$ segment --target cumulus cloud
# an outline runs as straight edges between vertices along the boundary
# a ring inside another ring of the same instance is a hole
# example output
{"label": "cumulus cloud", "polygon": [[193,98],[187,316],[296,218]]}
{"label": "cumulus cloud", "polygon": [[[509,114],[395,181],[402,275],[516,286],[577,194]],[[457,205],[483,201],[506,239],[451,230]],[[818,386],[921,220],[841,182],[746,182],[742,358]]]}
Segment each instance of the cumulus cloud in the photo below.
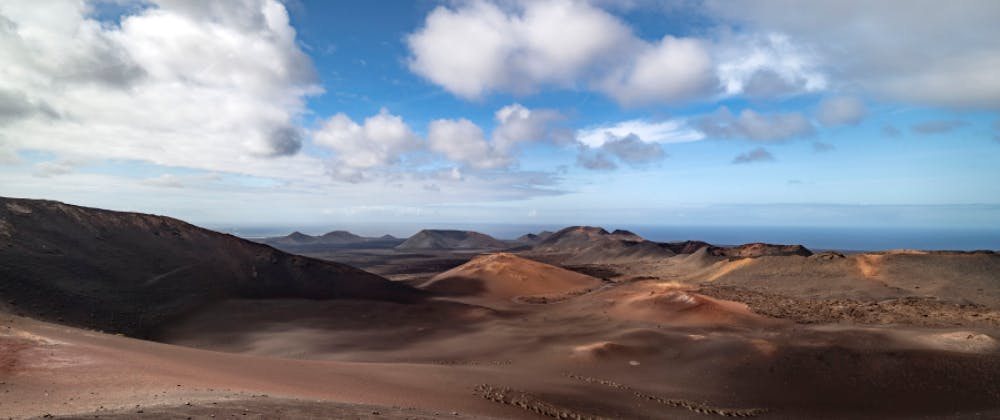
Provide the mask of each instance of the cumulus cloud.
{"label": "cumulus cloud", "polygon": [[782,33],[817,59],[818,66],[829,71],[836,84],[858,86],[884,97],[925,104],[964,107],[1000,107],[1000,79],[993,74],[1000,64],[1000,49],[994,40],[1000,37],[1000,3],[989,0],[964,1],[945,7],[933,0],[911,1],[901,8],[899,3],[854,0],[819,3],[804,7],[790,0],[763,0],[748,2],[711,0],[699,3],[709,18],[740,28],[743,32]]}
{"label": "cumulus cloud", "polygon": [[867,111],[863,102],[859,98],[848,96],[840,96],[826,99],[820,103],[816,113],[817,120],[825,126],[830,127],[845,125],[855,125],[864,119]]}
{"label": "cumulus cloud", "polygon": [[504,10],[492,3],[479,1],[467,3],[455,9],[440,5],[428,15],[422,28],[406,38],[412,55],[408,64],[412,70],[457,95],[467,98],[477,98],[494,91],[532,92],[545,83],[571,87],[585,71],[599,61],[615,55],[620,48],[633,42],[629,28],[615,17],[584,2],[557,0],[541,2],[527,2],[517,5],[519,10]]}
{"label": "cumulus cloud", "polygon": [[775,160],[774,156],[764,148],[759,147],[734,157],[732,164],[744,164],[758,162],[767,162]]}
{"label": "cumulus cloud", "polygon": [[493,169],[508,166],[511,162],[511,158],[495,147],[486,140],[483,130],[477,125],[466,119],[451,120],[442,119],[431,122],[428,128],[428,144],[430,149],[445,156],[450,160],[464,164],[477,169]]}
{"label": "cumulus cloud", "polygon": [[600,148],[616,157],[622,162],[632,165],[640,165],[645,164],[663,159],[666,155],[660,145],[652,143],[647,143],[634,134],[631,134],[627,136],[605,142]]}
{"label": "cumulus cloud", "polygon": [[0,5],[0,56],[6,57],[0,71],[0,115],[10,147],[100,158],[141,160],[157,164],[267,176],[288,177],[292,174],[321,173],[319,161],[298,154],[303,140],[295,122],[304,112],[304,97],[321,92],[311,61],[299,48],[285,8],[277,0],[259,0],[218,2],[154,1],[149,7],[133,10],[112,25],[91,19],[86,1],[54,0],[43,4],[7,2]]}
{"label": "cumulus cloud", "polygon": [[911,128],[914,132],[921,134],[934,134],[947,133],[967,124],[963,120],[935,120],[918,123],[912,125]]}
{"label": "cumulus cloud", "polygon": [[495,118],[497,125],[492,134],[493,142],[499,150],[509,152],[519,144],[529,142],[547,141],[562,145],[573,141],[573,133],[569,130],[557,127],[557,123],[563,120],[563,116],[558,111],[546,109],[531,110],[517,103],[502,108],[495,113]]}
{"label": "cumulus cloud", "polygon": [[492,92],[531,93],[546,86],[594,89],[626,105],[673,102],[694,98],[707,99],[723,96],[776,97],[847,88],[894,100],[936,106],[1000,108],[1000,80],[992,74],[1000,65],[1000,48],[991,40],[999,38],[1000,4],[989,0],[969,0],[945,9],[932,0],[920,0],[903,8],[892,2],[869,3],[858,0],[831,2],[806,8],[788,0],[669,2],[631,2],[629,9],[644,7],[666,14],[696,13],[716,27],[689,37],[640,38],[623,20],[597,7],[619,8],[621,2],[556,0],[532,1],[461,2],[456,6],[440,6],[427,16],[423,26],[408,37],[411,70],[463,98],[480,98]]}
{"label": "cumulus cloud", "polygon": [[610,170],[617,169],[620,163],[634,167],[641,167],[668,157],[660,144],[647,142],[634,133],[623,136],[606,138],[599,146],[593,147],[581,142],[578,147],[577,164],[582,167],[592,170]]}
{"label": "cumulus cloud", "polygon": [[572,131],[558,126],[564,118],[558,111],[545,109],[529,109],[519,104],[515,103],[502,108],[495,113],[496,124],[488,141],[483,129],[471,121],[464,119],[451,120],[447,119],[439,119],[431,122],[428,129],[428,145],[430,150],[444,156],[448,159],[478,169],[489,169],[506,168],[516,163],[517,146],[532,142],[544,142],[561,145],[571,144],[575,141]]}
{"label": "cumulus cloud", "polygon": [[349,169],[360,170],[395,164],[403,154],[417,147],[419,140],[417,136],[404,122],[401,117],[390,114],[388,110],[383,108],[379,113],[364,120],[362,124],[358,124],[345,114],[339,113],[326,120],[318,130],[313,133],[312,138],[316,144],[330,148],[336,153],[335,164],[345,166]]}
{"label": "cumulus cloud", "polygon": [[821,64],[820,59],[796,44],[788,37],[780,33],[750,34],[725,34],[716,41],[714,50],[716,56],[718,77],[725,93],[729,95],[737,95],[741,94],[752,97],[774,97],[806,92],[820,91],[826,88],[828,83],[826,76],[820,69]]}
{"label": "cumulus cloud", "polygon": [[607,171],[617,169],[618,166],[609,155],[601,150],[593,150],[584,148],[580,150],[577,156],[577,164],[582,167],[589,170],[598,170]]}
{"label": "cumulus cloud", "polygon": [[673,102],[687,100],[713,91],[717,84],[713,73],[712,60],[702,41],[691,39],[681,39],[667,36],[655,45],[646,45],[636,56],[632,62],[615,69],[598,84],[599,89],[621,103],[627,105],[638,105],[659,102]]}
{"label": "cumulus cloud", "polygon": [[735,116],[727,107],[722,107],[713,113],[702,117],[696,120],[695,125],[709,137],[743,139],[766,142],[780,142],[799,137],[809,136],[815,133],[812,125],[802,114],[795,112],[767,114],[761,114],[747,108]]}
{"label": "cumulus cloud", "polygon": [[440,5],[428,15],[422,27],[406,38],[411,54],[409,65],[411,70],[463,98],[476,99],[493,92],[531,93],[545,86],[568,87],[591,87],[605,93],[624,104],[638,104],[684,100],[715,87],[711,56],[701,40],[667,36],[657,42],[649,42],[636,37],[628,26],[617,17],[586,2],[567,0],[504,3],[505,8],[489,2],[469,2],[455,8]]}
{"label": "cumulus cloud", "polygon": [[674,119],[659,121],[652,121],[641,119],[634,119],[611,124],[588,127],[577,131],[576,136],[579,142],[591,147],[600,147],[607,141],[625,137],[634,134],[644,141],[656,143],[677,143],[697,141],[705,138],[704,134],[688,126],[686,121]]}
{"label": "cumulus cloud", "polygon": [[57,113],[46,104],[32,102],[24,92],[10,90],[0,89],[0,126],[25,118],[39,116],[43,116],[51,118],[58,118]]}

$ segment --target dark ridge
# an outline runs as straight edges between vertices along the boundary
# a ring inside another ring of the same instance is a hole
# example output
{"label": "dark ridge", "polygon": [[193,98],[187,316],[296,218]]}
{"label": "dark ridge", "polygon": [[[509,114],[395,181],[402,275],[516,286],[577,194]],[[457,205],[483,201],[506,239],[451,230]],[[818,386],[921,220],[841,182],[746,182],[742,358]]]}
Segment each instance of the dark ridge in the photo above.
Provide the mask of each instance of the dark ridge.
{"label": "dark ridge", "polygon": [[700,241],[693,241],[690,240],[682,242],[677,242],[663,243],[662,245],[678,254],[692,254],[703,248],[712,247],[712,245],[706,242]]}
{"label": "dark ridge", "polygon": [[221,300],[240,298],[361,299],[410,302],[422,299],[423,292],[347,265],[288,254],[265,245],[201,228],[170,217],[80,207],[52,201],[0,198],[0,308],[11,312],[70,325],[140,336],[147,334],[165,322]]}
{"label": "dark ridge", "polygon": [[425,229],[417,233],[396,247],[398,249],[437,249],[441,250],[452,249],[502,249],[507,247],[506,243],[488,235],[473,231],[451,230],[443,230]]}
{"label": "dark ridge", "polygon": [[762,243],[750,243],[732,247],[714,247],[709,250],[712,255],[721,256],[747,258],[745,257],[753,258],[765,256],[794,256],[794,255],[807,257],[813,255],[813,252],[801,245],[781,245]]}

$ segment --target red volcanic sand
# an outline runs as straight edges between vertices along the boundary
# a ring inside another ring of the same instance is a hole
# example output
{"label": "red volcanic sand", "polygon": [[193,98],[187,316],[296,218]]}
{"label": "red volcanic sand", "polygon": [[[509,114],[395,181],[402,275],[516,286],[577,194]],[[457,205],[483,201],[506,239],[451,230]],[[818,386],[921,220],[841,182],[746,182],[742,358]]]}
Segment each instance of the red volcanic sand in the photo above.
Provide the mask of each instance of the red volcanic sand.
{"label": "red volcanic sand", "polygon": [[549,294],[562,294],[584,291],[601,285],[601,281],[593,277],[554,266],[530,260],[506,253],[496,253],[477,257],[467,263],[449,270],[434,277],[422,286],[423,289],[437,293],[456,296],[470,296],[508,299],[516,297]]}

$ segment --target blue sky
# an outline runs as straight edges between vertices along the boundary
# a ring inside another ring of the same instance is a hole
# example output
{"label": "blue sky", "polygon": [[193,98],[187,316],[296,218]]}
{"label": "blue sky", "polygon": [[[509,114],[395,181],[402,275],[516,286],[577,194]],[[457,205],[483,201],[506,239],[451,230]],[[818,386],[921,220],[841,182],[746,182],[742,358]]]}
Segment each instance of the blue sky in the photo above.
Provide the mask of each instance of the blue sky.
{"label": "blue sky", "polygon": [[785,1],[426,1],[330,2],[257,0],[208,2],[175,0],[146,2],[49,0],[0,6],[0,195],[60,200],[83,205],[166,214],[202,224],[343,226],[377,223],[459,223],[686,225],[991,227],[1000,226],[1000,43],[1000,3],[971,0],[952,5],[856,1],[816,2],[805,8]]}

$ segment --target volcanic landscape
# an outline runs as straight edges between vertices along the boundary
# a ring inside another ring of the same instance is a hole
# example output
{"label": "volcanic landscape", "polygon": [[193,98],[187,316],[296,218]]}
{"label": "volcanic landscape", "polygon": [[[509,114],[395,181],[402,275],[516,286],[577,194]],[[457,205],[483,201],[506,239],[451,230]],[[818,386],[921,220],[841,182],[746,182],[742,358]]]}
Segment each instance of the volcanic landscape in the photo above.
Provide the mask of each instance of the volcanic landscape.
{"label": "volcanic landscape", "polygon": [[811,250],[797,245],[649,241],[629,231],[579,226],[507,239],[470,231],[424,230],[409,238],[363,237],[342,230],[316,236],[296,232],[284,237],[245,239],[197,227],[168,217],[85,208],[51,201],[0,198],[0,416],[15,418],[193,419],[226,418],[442,418],[705,419],[729,417],[772,419],[825,418],[1000,418],[1000,255],[994,251],[963,252],[911,250],[859,253]]}

